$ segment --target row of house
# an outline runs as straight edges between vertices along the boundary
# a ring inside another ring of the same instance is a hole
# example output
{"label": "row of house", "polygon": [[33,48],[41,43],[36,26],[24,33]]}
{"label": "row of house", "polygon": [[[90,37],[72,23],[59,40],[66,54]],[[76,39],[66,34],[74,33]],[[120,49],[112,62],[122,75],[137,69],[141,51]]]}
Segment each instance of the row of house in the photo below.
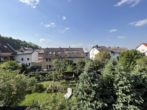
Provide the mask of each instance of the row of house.
{"label": "row of house", "polygon": [[[127,51],[129,49],[125,48],[115,47],[114,48],[110,47],[100,46],[97,45],[92,47],[90,51],[85,50],[84,52],[83,48],[70,48],[72,47],[66,48],[60,48],[62,47],[56,48],[47,48],[43,50],[43,49],[34,50],[31,48],[23,47],[19,50],[15,50],[8,44],[1,44],[0,42],[0,61],[12,60],[16,60],[17,62],[22,64],[22,63],[28,66],[38,66],[40,70],[48,70],[52,69],[53,65],[53,61],[54,59],[58,59],[59,62],[62,62],[64,58],[65,59],[73,60],[73,63],[76,64],[79,59],[85,60],[83,59],[89,58],[93,60],[94,60],[96,54],[100,53],[98,52],[106,51],[110,53],[112,59],[113,58],[118,58],[121,52]],[[146,54],[147,56],[147,43],[144,43],[140,45],[135,49],[141,52]]]}

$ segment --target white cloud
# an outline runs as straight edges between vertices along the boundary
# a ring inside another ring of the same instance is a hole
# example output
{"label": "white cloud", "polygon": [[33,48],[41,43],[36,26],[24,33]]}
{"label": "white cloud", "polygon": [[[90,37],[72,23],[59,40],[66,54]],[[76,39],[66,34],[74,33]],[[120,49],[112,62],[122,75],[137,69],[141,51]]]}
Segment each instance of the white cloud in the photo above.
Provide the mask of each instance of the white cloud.
{"label": "white cloud", "polygon": [[71,45],[71,47],[81,47],[82,45],[82,43],[74,45]]}
{"label": "white cloud", "polygon": [[44,42],[53,41],[51,40],[42,38],[42,39],[39,40],[39,42]]}
{"label": "white cloud", "polygon": [[89,45],[87,46],[92,47],[94,45]]}
{"label": "white cloud", "polygon": [[69,28],[65,28],[65,30],[69,30]]}
{"label": "white cloud", "polygon": [[50,27],[54,28],[56,26],[55,23],[52,23],[48,24],[43,25],[46,27]]}
{"label": "white cloud", "polygon": [[116,32],[118,30],[114,29],[110,29],[112,30],[109,30],[109,32]]}
{"label": "white cloud", "polygon": [[59,33],[63,33],[67,31],[68,30],[70,29],[68,28],[66,28],[63,30],[58,29]]}
{"label": "white cloud", "polygon": [[66,18],[66,16],[63,16],[62,20],[65,20]]}
{"label": "white cloud", "polygon": [[52,25],[48,24],[43,25],[46,27],[50,27]]}
{"label": "white cloud", "polygon": [[122,36],[118,36],[118,38],[127,38],[123,36]]}
{"label": "white cloud", "polygon": [[39,23],[42,25],[43,23],[44,22]]}
{"label": "white cloud", "polygon": [[143,19],[145,20],[141,20],[137,22],[132,22],[128,24],[132,25],[137,26],[142,26],[147,24],[147,19]]}
{"label": "white cloud", "polygon": [[55,25],[56,27],[55,23],[51,23],[51,25],[54,29]]}
{"label": "white cloud", "polygon": [[39,0],[21,0],[19,1],[28,5],[31,5],[33,7],[31,8],[36,8],[36,6],[39,2]]}
{"label": "white cloud", "polygon": [[138,4],[141,0],[122,0],[115,5],[113,6],[120,6],[125,3],[129,4],[133,4],[130,6],[132,7]]}

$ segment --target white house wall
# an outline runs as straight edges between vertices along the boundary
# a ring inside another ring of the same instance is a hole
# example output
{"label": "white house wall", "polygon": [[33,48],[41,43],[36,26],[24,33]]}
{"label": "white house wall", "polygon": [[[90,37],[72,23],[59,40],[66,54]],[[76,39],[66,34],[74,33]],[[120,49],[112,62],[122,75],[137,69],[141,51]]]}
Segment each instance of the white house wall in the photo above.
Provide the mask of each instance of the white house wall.
{"label": "white house wall", "polygon": [[[15,60],[19,62],[20,63],[22,63],[26,65],[26,64],[29,65],[30,64],[31,66],[32,58],[31,54],[25,54],[23,55],[19,55],[15,56]],[[29,60],[26,59],[29,58]],[[23,62],[22,60],[23,57]]]}
{"label": "white house wall", "polygon": [[32,62],[38,61],[38,51],[37,53],[36,51],[32,53]]}
{"label": "white house wall", "polygon": [[93,48],[90,50],[90,59],[94,60],[96,54],[100,53],[99,52],[97,49]]}
{"label": "white house wall", "polygon": [[147,51],[147,47],[146,46],[142,44],[142,45],[139,46],[136,50],[140,51],[141,53],[145,53]]}

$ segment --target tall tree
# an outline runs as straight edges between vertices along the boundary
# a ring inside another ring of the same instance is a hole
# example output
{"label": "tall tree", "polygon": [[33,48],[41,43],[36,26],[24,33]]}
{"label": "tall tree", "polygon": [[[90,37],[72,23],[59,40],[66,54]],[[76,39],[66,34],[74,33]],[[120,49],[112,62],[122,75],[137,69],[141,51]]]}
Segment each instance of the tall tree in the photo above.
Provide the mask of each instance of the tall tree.
{"label": "tall tree", "polygon": [[95,70],[94,69],[94,65],[93,67],[92,63],[89,62],[85,67],[84,71],[79,77],[79,84],[77,85],[75,90],[74,91],[74,95],[76,98],[76,109],[81,110],[96,110],[97,108],[97,95],[96,97],[97,92],[95,91],[97,91],[98,83],[97,74]]}
{"label": "tall tree", "polygon": [[133,49],[132,50],[124,52],[121,53],[119,57],[119,61],[125,68],[126,72],[131,72],[129,71],[133,70],[134,66],[135,67],[137,60],[145,56],[145,54]]}
{"label": "tall tree", "polygon": [[29,78],[29,77],[22,74],[21,73],[20,75],[18,70],[16,71],[12,71],[0,69],[0,82],[1,80],[0,85],[1,85],[0,88],[0,106],[18,106],[19,103],[25,99],[26,92],[25,91],[27,87],[33,87],[36,83],[37,82],[35,78]]}

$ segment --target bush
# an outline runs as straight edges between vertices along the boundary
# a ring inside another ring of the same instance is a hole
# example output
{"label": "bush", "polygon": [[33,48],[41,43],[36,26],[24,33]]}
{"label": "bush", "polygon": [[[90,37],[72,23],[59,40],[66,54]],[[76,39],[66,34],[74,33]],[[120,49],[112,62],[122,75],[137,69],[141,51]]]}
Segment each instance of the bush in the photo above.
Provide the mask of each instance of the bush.
{"label": "bush", "polygon": [[34,92],[42,93],[43,92],[47,89],[45,88],[44,88],[43,84],[36,84]]}

